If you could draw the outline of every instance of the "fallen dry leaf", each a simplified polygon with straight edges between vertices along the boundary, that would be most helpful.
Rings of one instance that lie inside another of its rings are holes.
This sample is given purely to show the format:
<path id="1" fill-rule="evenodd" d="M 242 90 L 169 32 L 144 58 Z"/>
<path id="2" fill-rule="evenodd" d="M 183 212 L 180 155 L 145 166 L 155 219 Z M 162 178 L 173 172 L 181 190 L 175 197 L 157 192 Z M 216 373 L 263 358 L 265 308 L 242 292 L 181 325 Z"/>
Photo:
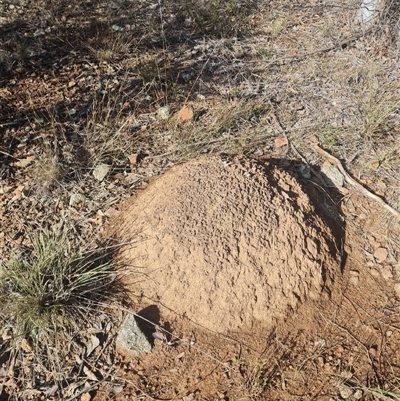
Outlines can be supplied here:
<path id="1" fill-rule="evenodd" d="M 81 399 L 80 397 L 81 401 L 89 401 L 91 400 L 91 396 L 90 393 L 86 392 L 88 393 L 84 393 L 81 397 Z"/>
<path id="2" fill-rule="evenodd" d="M 30 156 L 26 157 L 28 158 L 22 159 L 14 163 L 14 166 L 17 167 L 24 168 L 28 166 L 32 163 L 35 158 L 35 156 Z"/>
<path id="3" fill-rule="evenodd" d="M 288 145 L 288 139 L 285 137 L 279 137 L 275 139 L 275 146 L 279 148 L 284 146 Z"/>
<path id="4" fill-rule="evenodd" d="M 88 356 L 92 353 L 94 349 L 98 347 L 100 343 L 100 341 L 98 337 L 94 335 L 91 335 L 91 336 L 87 343 L 86 344 L 86 356 Z"/>
<path id="5" fill-rule="evenodd" d="M 32 352 L 32 348 L 26 339 L 22 339 L 20 344 L 20 348 L 24 351 L 28 353 Z"/>
<path id="6" fill-rule="evenodd" d="M 182 123 L 186 123 L 192 120 L 193 116 L 193 110 L 190 106 L 186 105 L 184 105 L 178 113 L 177 116 L 178 120 Z"/>
<path id="7" fill-rule="evenodd" d="M 129 160 L 131 165 L 137 164 L 138 163 L 139 155 L 140 154 L 137 153 L 129 155 Z"/>
<path id="8" fill-rule="evenodd" d="M 377 170 L 379 168 L 380 164 L 379 160 L 373 160 L 370 164 L 371 168 L 375 170 Z"/>
<path id="9" fill-rule="evenodd" d="M 84 366 L 83 371 L 88 378 L 89 379 L 94 381 L 98 381 L 98 378 L 96 376 L 88 367 Z"/>

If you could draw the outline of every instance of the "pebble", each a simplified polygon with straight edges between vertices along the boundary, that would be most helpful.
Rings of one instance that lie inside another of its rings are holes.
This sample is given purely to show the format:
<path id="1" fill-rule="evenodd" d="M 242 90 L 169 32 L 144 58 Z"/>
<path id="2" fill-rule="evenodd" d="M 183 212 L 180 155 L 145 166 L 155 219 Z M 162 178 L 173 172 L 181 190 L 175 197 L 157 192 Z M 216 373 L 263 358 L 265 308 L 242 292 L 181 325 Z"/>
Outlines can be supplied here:
<path id="1" fill-rule="evenodd" d="M 400 281 L 398 284 L 397 282 L 394 286 L 394 288 L 397 298 L 399 298 L 400 300 Z"/>
<path id="2" fill-rule="evenodd" d="M 380 247 L 376 249 L 374 253 L 374 257 L 379 261 L 383 261 L 386 260 L 387 256 L 388 256 L 388 252 L 386 248 Z"/>
<path id="3" fill-rule="evenodd" d="M 344 352 L 345 351 L 343 346 L 339 345 L 336 349 L 335 351 L 335 355 L 338 357 L 341 357 Z"/>
<path id="4" fill-rule="evenodd" d="M 380 270 L 381 276 L 386 280 L 392 279 L 393 277 L 392 269 L 391 266 L 383 266 Z"/>
<path id="5" fill-rule="evenodd" d="M 352 389 L 349 387 L 345 385 L 340 385 L 339 389 L 340 397 L 343 399 L 347 399 L 351 397 L 354 393 Z"/>
<path id="6" fill-rule="evenodd" d="M 157 110 L 157 116 L 164 120 L 170 119 L 169 118 L 171 114 L 171 109 L 169 105 L 161 107 Z"/>
<path id="7" fill-rule="evenodd" d="M 74 206 L 78 204 L 83 202 L 85 200 L 85 196 L 81 194 L 77 193 L 72 193 L 70 196 L 69 202 L 69 206 Z"/>
<path id="8" fill-rule="evenodd" d="M 106 164 L 100 164 L 96 166 L 93 171 L 93 175 L 95 179 L 101 182 L 107 176 L 111 169 L 111 166 L 110 166 Z"/>
<path id="9" fill-rule="evenodd" d="M 152 347 L 150 343 L 146 337 L 140 329 L 137 323 L 134 315 L 128 314 L 125 319 L 119 330 L 116 342 L 117 347 L 123 350 L 128 350 L 132 352 L 137 355 L 143 353 L 151 353 Z"/>
<path id="10" fill-rule="evenodd" d="M 326 161 L 324 163 L 321 168 L 321 172 L 325 181 L 326 182 L 328 187 L 333 187 L 340 188 L 344 186 L 344 177 L 340 172 L 337 167 L 333 165 Z"/>
<path id="11" fill-rule="evenodd" d="M 357 286 L 359 282 L 359 272 L 355 270 L 351 270 L 350 273 L 350 277 L 349 281 L 352 285 Z"/>

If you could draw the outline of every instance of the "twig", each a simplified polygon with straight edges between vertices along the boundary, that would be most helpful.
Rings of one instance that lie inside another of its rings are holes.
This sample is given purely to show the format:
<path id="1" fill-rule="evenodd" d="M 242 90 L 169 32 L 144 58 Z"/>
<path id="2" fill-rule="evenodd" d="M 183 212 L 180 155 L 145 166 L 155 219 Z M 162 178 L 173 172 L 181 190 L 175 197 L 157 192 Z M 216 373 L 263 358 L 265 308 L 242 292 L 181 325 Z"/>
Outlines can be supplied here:
<path id="1" fill-rule="evenodd" d="M 336 166 L 345 178 L 346 181 L 357 189 L 363 194 L 367 197 L 372 199 L 400 220 L 400 212 L 393 208 L 382 199 L 365 188 L 348 174 L 339 160 L 335 157 L 331 155 L 323 149 L 317 144 L 314 144 L 312 147 L 316 152 L 325 157 L 333 164 Z"/>

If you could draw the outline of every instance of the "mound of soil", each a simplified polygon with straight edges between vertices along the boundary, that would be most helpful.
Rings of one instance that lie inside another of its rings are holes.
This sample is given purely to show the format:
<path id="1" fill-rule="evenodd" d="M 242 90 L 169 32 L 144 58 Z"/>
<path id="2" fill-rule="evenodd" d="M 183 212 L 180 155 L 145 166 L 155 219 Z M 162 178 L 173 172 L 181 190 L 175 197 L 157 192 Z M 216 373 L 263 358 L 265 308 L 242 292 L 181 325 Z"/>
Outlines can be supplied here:
<path id="1" fill-rule="evenodd" d="M 268 325 L 292 311 L 308 298 L 315 299 L 332 286 L 335 275 L 340 274 L 338 254 L 333 233 L 316 214 L 314 208 L 296 180 L 284 171 L 272 165 L 262 165 L 245 157 L 229 158 L 218 156 L 205 156 L 171 169 L 130 200 L 113 226 L 125 241 L 134 240 L 135 245 L 124 251 L 124 256 L 130 259 L 139 273 L 129 278 L 132 291 L 147 298 L 149 304 L 160 305 L 205 327 L 223 333 L 243 326 L 250 327 L 256 320 Z"/>

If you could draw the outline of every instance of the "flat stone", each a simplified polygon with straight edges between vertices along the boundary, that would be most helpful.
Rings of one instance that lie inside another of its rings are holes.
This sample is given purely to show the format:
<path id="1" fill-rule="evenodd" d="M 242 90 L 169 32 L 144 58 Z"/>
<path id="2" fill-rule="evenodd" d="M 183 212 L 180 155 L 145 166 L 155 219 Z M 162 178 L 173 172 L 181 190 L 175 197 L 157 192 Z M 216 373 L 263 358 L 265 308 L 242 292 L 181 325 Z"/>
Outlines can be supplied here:
<path id="1" fill-rule="evenodd" d="M 388 256 L 388 252 L 386 248 L 380 247 L 376 249 L 374 253 L 374 257 L 379 261 L 383 261 L 386 260 L 387 256 Z"/>
<path id="2" fill-rule="evenodd" d="M 344 186 L 345 180 L 344 182 L 344 177 L 340 172 L 338 168 L 327 161 L 324 163 L 321 168 L 321 172 L 325 181 L 326 182 L 328 187 L 333 187 L 340 188 Z"/>
<path id="3" fill-rule="evenodd" d="M 129 351 L 136 355 L 143 353 L 151 353 L 152 347 L 150 343 L 139 327 L 135 318 L 134 314 L 128 314 L 125 319 L 120 328 L 117 336 L 116 343 L 117 348 L 119 348 L 124 351 Z"/>
<path id="4" fill-rule="evenodd" d="M 99 164 L 94 168 L 93 173 L 94 178 L 100 182 L 104 180 L 104 179 L 109 173 L 112 167 L 106 164 Z"/>

